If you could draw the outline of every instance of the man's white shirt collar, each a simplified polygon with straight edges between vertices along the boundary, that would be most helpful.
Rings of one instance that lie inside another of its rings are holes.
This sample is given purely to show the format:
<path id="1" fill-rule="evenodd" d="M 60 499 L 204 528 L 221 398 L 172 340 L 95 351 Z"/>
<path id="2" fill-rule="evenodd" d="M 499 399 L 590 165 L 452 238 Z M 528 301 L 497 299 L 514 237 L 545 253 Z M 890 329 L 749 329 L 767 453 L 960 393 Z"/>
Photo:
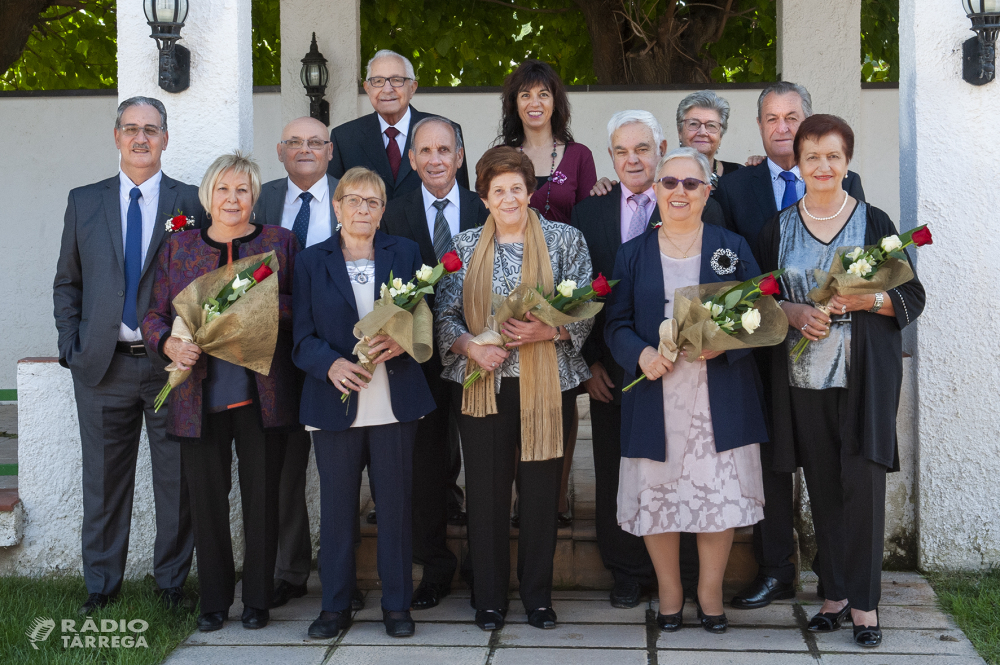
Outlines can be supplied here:
<path id="1" fill-rule="evenodd" d="M 457 180 L 447 195 L 442 199 L 438 199 L 431 194 L 423 183 L 421 185 L 421 189 L 425 210 L 425 211 L 429 211 L 436 200 L 446 200 L 453 204 L 457 208 L 459 208 L 459 188 L 458 190 Z"/>
<path id="2" fill-rule="evenodd" d="M 408 105 L 406 112 L 398 122 L 393 125 L 389 125 L 385 119 L 380 114 L 376 113 L 380 124 L 381 133 L 384 135 L 386 129 L 391 126 L 399 130 L 402 136 L 407 136 L 411 118 L 411 109 Z"/>
<path id="3" fill-rule="evenodd" d="M 119 174 L 120 182 L 120 193 L 123 199 L 127 201 L 130 200 L 130 193 L 133 187 L 138 187 L 142 195 L 141 200 L 142 205 L 149 205 L 157 199 L 162 177 L 162 170 L 158 171 L 151 177 L 139 185 L 134 184 L 131 180 L 121 169 Z"/>
<path id="4" fill-rule="evenodd" d="M 325 173 L 323 176 L 307 190 L 312 194 L 314 199 L 321 203 L 325 201 L 329 193 L 329 182 Z M 290 204 L 299 198 L 303 191 L 288 176 L 287 181 L 286 204 Z"/>
<path id="5" fill-rule="evenodd" d="M 768 157 L 766 160 L 770 173 L 773 182 L 778 180 L 780 177 L 780 173 L 786 169 L 783 169 Z M 802 180 L 802 179 L 798 165 L 795 165 L 789 170 L 795 175 L 798 180 Z"/>

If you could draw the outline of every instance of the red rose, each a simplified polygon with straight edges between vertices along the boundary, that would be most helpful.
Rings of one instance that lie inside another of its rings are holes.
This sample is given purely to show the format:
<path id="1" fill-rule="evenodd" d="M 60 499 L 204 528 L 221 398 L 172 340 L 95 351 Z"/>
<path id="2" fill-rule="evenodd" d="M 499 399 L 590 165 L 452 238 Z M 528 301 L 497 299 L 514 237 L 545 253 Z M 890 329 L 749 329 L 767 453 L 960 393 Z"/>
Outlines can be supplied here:
<path id="1" fill-rule="evenodd" d="M 187 225 L 188 221 L 186 216 L 182 215 L 177 215 L 170 220 L 171 228 L 174 232 L 182 229 Z"/>
<path id="2" fill-rule="evenodd" d="M 267 277 L 273 273 L 267 264 L 261 264 L 253 273 L 253 277 L 255 281 L 259 283 Z"/>
<path id="3" fill-rule="evenodd" d="M 593 289 L 597 296 L 606 296 L 611 293 L 611 288 L 606 277 L 605 278 L 601 272 L 599 276 L 592 281 L 591 288 Z"/>
<path id="4" fill-rule="evenodd" d="M 779 284 L 772 274 L 770 274 L 760 282 L 759 287 L 762 295 L 766 296 L 778 294 L 780 290 Z"/>
<path id="5" fill-rule="evenodd" d="M 447 272 L 452 273 L 458 272 L 462 267 L 463 263 L 455 251 L 451 251 L 444 254 L 441 260 Z"/>
<path id="6" fill-rule="evenodd" d="M 919 247 L 925 245 L 929 245 L 933 242 L 931 233 L 928 228 L 925 226 L 915 231 L 914 231 L 911 237 L 914 244 Z"/>

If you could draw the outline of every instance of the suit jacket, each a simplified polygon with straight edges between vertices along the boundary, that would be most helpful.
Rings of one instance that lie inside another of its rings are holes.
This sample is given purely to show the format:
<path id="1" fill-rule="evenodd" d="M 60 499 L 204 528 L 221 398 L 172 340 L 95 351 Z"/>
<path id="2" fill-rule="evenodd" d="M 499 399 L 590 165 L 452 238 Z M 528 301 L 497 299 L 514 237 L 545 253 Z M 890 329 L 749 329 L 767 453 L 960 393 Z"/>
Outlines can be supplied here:
<path id="1" fill-rule="evenodd" d="M 387 156 L 377 112 L 372 113 L 342 124 L 331 131 L 331 140 L 333 144 L 333 157 L 328 167 L 328 174 L 339 179 L 349 168 L 362 166 L 377 172 L 385 182 L 388 200 L 419 187 L 421 183 L 417 173 L 412 169 L 408 157 L 408 152 L 411 145 L 412 131 L 408 132 L 397 177 L 393 179 Z M 464 162 L 457 174 L 457 180 L 460 186 L 469 189 L 468 165 Z M 434 114 L 422 113 L 411 105 L 410 129 L 420 120 Z"/>
<path id="2" fill-rule="evenodd" d="M 285 200 L 288 188 L 288 178 L 284 177 L 265 183 L 261 189 L 261 194 L 254 206 L 255 223 L 262 224 L 281 225 Z M 330 197 L 327 203 L 331 206 L 330 212 L 331 220 L 331 228 L 335 228 L 337 223 L 332 207 L 332 198 L 338 183 L 338 178 L 327 175 Z"/>
<path id="3" fill-rule="evenodd" d="M 595 276 L 600 273 L 609 278 L 614 274 L 616 257 L 621 246 L 621 184 L 616 184 L 608 194 L 601 196 L 591 196 L 582 200 L 573 208 L 571 224 L 583 232 L 589 250 Z M 612 391 L 615 404 L 620 403 L 623 384 L 624 371 L 615 360 L 606 342 L 604 333 L 607 311 L 606 306 L 596 315 L 594 326 L 581 351 L 583 357 L 588 366 L 600 361 L 607 371 L 615 387 Z M 703 222 L 722 227 L 723 217 L 719 204 L 710 198 L 703 212 Z M 653 228 L 661 221 L 658 207 L 654 207 L 649 223 L 649 228 Z"/>
<path id="4" fill-rule="evenodd" d="M 349 399 L 346 409 L 340 401 L 342 393 L 330 383 L 327 373 L 332 364 L 341 357 L 357 363 L 353 350 L 357 341 L 352 328 L 360 319 L 354 294 L 340 245 L 340 232 L 335 232 L 329 239 L 303 250 L 296 259 L 294 287 L 294 338 L 293 361 L 306 375 L 300 407 L 300 421 L 306 425 L 329 431 L 343 431 L 349 428 L 357 416 L 358 398 Z M 412 422 L 431 412 L 435 404 L 418 363 L 406 353 L 386 362 L 393 415 L 399 422 Z M 411 241 L 377 231 L 374 237 L 375 286 L 389 282 L 389 274 L 412 276 L 421 266 L 418 247 Z"/>
<path id="5" fill-rule="evenodd" d="M 74 377 L 88 386 L 96 386 L 105 376 L 115 350 L 122 318 L 125 285 L 124 252 L 120 199 L 120 180 L 117 174 L 111 178 L 70 191 L 53 288 L 54 313 L 58 336 L 59 363 L 72 370 Z M 138 321 L 143 321 L 149 305 L 155 270 L 151 268 L 166 235 L 165 221 L 176 214 L 194 216 L 199 227 L 204 223 L 205 215 L 198 197 L 198 188 L 172 179 L 164 174 L 161 179 L 156 217 L 153 232 L 142 268 L 136 303 Z M 161 370 L 166 364 L 155 353 L 155 347 L 146 350 L 154 366 Z"/>
<path id="6" fill-rule="evenodd" d="M 741 168 L 722 177 L 713 197 L 719 201 L 723 214 L 726 228 L 743 236 L 754 247 L 758 236 L 765 224 L 779 212 L 775 203 L 770 171 L 766 160 L 757 166 Z M 841 185 L 850 195 L 861 201 L 866 200 L 859 175 L 851 170 Z"/>
<path id="7" fill-rule="evenodd" d="M 656 231 L 648 230 L 641 235 L 622 245 L 617 257 L 613 278 L 622 280 L 613 289 L 607 309 L 606 339 L 615 358 L 625 371 L 625 382 L 631 382 L 641 374 L 638 364 L 639 356 L 648 345 L 656 349 L 659 342 L 659 326 L 663 319 L 663 310 L 660 303 L 664 303 L 663 273 Z M 707 361 L 708 387 L 716 452 L 768 441 L 762 387 L 755 362 L 749 348 L 727 352 Z M 666 454 L 662 380 L 644 380 L 622 396 L 622 456 L 665 461 Z M 747 242 L 738 235 L 718 226 L 706 225 L 703 234 L 699 282 L 703 284 L 726 281 L 743 281 L 761 274 Z M 739 256 L 735 274 L 719 276 L 710 266 L 713 253 L 719 248 L 728 248 Z"/>

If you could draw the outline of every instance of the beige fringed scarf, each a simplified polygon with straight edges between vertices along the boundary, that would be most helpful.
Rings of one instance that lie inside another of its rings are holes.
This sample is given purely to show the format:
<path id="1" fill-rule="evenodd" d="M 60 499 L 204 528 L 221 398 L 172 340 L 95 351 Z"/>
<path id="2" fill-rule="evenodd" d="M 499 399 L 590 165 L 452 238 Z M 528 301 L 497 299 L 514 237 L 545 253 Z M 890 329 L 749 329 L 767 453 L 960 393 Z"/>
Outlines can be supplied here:
<path id="1" fill-rule="evenodd" d="M 561 457 L 563 453 L 561 390 L 555 346 L 551 340 L 519 346 L 521 423 L 521 461 L 540 461 Z M 496 224 L 491 214 L 486 220 L 481 237 L 470 260 L 464 283 L 463 298 L 464 316 L 469 330 L 474 336 L 483 333 L 493 309 L 494 240 Z M 520 278 L 525 285 L 541 285 L 545 293 L 551 293 L 555 284 L 547 247 L 538 216 L 529 208 Z M 497 413 L 494 376 L 488 368 L 481 368 L 483 377 L 463 392 L 462 414 L 480 417 Z M 466 377 L 479 366 L 470 358 L 467 363 Z"/>

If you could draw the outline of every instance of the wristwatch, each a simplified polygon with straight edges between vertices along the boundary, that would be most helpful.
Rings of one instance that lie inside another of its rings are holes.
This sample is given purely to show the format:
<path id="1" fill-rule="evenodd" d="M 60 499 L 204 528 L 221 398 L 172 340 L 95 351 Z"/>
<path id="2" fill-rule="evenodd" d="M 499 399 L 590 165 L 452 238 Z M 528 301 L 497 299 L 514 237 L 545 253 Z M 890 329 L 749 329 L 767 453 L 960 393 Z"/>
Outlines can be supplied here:
<path id="1" fill-rule="evenodd" d="M 884 299 L 882 292 L 875 293 L 875 301 L 869 312 L 874 314 L 879 312 L 883 305 Z"/>

